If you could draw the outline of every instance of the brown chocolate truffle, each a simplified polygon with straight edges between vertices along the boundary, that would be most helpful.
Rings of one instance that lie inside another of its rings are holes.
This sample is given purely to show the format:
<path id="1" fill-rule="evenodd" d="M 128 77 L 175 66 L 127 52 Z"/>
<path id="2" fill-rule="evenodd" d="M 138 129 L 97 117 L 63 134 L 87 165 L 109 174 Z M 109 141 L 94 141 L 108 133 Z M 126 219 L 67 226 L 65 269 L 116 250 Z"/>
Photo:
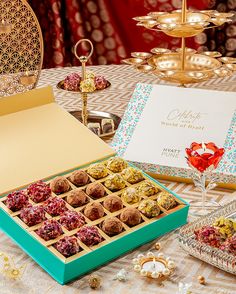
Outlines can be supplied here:
<path id="1" fill-rule="evenodd" d="M 86 191 L 87 195 L 88 195 L 93 198 L 98 199 L 102 197 L 104 197 L 106 192 L 104 186 L 100 183 L 95 183 L 97 182 L 93 183 L 92 183 L 87 186 Z"/>
<path id="2" fill-rule="evenodd" d="M 104 211 L 103 206 L 99 203 L 94 202 L 89 204 L 85 207 L 84 214 L 87 218 L 88 218 L 93 221 L 100 218 L 104 216 Z"/>
<path id="3" fill-rule="evenodd" d="M 103 223 L 102 224 L 102 229 L 107 235 L 111 236 L 116 235 L 122 232 L 123 228 L 122 222 L 116 218 L 114 217 L 106 219 L 105 219 Z"/>
<path id="4" fill-rule="evenodd" d="M 110 195 L 106 197 L 103 203 L 103 205 L 108 211 L 113 212 L 117 211 L 121 209 L 122 209 L 123 205 L 121 198 L 115 195 Z"/>
<path id="5" fill-rule="evenodd" d="M 55 178 L 51 181 L 50 186 L 51 190 L 56 194 L 62 194 L 67 192 L 71 189 L 70 185 L 68 181 L 65 177 L 61 176 Z"/>
<path id="6" fill-rule="evenodd" d="M 85 171 L 81 170 L 76 170 L 78 171 L 74 171 L 69 178 L 69 179 L 75 186 L 80 187 L 78 186 L 83 186 L 87 184 L 89 180 L 89 177 Z"/>
<path id="7" fill-rule="evenodd" d="M 139 211 L 136 208 L 130 207 L 123 210 L 120 216 L 120 220 L 129 226 L 133 226 L 138 225 L 141 221 L 141 215 Z"/>
<path id="8" fill-rule="evenodd" d="M 88 198 L 86 194 L 83 190 L 82 190 L 77 189 L 73 190 L 67 195 L 66 200 L 68 204 L 74 207 L 79 207 L 86 204 L 88 202 Z"/>

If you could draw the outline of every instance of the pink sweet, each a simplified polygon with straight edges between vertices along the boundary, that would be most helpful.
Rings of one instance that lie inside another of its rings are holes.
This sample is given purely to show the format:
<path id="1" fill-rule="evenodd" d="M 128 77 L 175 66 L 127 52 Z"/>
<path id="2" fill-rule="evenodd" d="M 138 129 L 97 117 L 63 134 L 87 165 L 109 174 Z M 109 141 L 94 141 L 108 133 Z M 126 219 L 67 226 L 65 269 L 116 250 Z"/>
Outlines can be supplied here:
<path id="1" fill-rule="evenodd" d="M 220 249 L 221 249 L 230 253 L 234 255 L 236 255 L 236 234 L 226 240 L 221 246 Z"/>
<path id="2" fill-rule="evenodd" d="M 27 188 L 27 192 L 30 198 L 36 203 L 38 203 L 44 201 L 50 197 L 51 195 L 51 190 L 48 184 L 47 184 L 40 180 L 40 181 L 37 182 L 32 184 Z"/>
<path id="3" fill-rule="evenodd" d="M 42 225 L 36 232 L 38 235 L 46 241 L 57 238 L 58 237 L 63 234 L 62 228 L 61 227 L 59 223 L 55 220 L 51 219 L 52 220 L 46 220 Z"/>
<path id="4" fill-rule="evenodd" d="M 74 91 L 78 91 L 80 87 L 81 77 L 79 74 L 75 73 L 72 73 L 70 74 L 65 78 L 64 83 L 64 88 L 65 90 Z"/>
<path id="5" fill-rule="evenodd" d="M 13 211 L 13 212 L 18 211 L 28 204 L 28 196 L 27 196 L 25 191 L 14 191 L 8 195 L 5 203 L 8 208 Z"/>
<path id="6" fill-rule="evenodd" d="M 66 204 L 64 200 L 60 198 L 56 197 L 51 197 L 44 203 L 44 207 L 47 213 L 48 213 L 52 216 L 57 216 L 63 213 L 67 210 Z"/>
<path id="7" fill-rule="evenodd" d="M 78 239 L 77 241 L 76 237 L 70 236 L 66 236 L 61 239 L 54 245 L 55 247 L 63 256 L 68 257 L 69 257 L 79 252 L 80 246 L 79 248 Z"/>
<path id="8" fill-rule="evenodd" d="M 94 82 L 95 80 L 95 85 L 96 89 L 101 90 L 101 89 L 105 89 L 107 85 L 107 80 L 102 76 L 96 76 Z"/>
<path id="9" fill-rule="evenodd" d="M 82 214 L 75 211 L 70 211 L 68 210 L 61 216 L 60 221 L 61 225 L 62 225 L 68 230 L 72 230 L 81 227 L 85 224 L 85 219 L 83 215 Z"/>
<path id="10" fill-rule="evenodd" d="M 78 231 L 77 236 L 82 242 L 88 246 L 93 246 L 101 242 L 102 242 L 103 239 L 98 230 L 95 226 L 87 226 L 83 227 Z"/>
<path id="11" fill-rule="evenodd" d="M 221 243 L 221 237 L 218 229 L 214 227 L 207 225 L 208 226 L 203 226 L 203 227 L 199 229 L 194 232 L 195 234 L 196 239 L 201 242 L 217 248 L 220 247 Z"/>
<path id="12" fill-rule="evenodd" d="M 30 204 L 26 207 L 22 208 L 20 213 L 20 217 L 23 221 L 25 223 L 29 226 L 33 226 L 40 223 L 46 219 L 44 209 L 42 205 L 37 206 L 33 206 Z"/>

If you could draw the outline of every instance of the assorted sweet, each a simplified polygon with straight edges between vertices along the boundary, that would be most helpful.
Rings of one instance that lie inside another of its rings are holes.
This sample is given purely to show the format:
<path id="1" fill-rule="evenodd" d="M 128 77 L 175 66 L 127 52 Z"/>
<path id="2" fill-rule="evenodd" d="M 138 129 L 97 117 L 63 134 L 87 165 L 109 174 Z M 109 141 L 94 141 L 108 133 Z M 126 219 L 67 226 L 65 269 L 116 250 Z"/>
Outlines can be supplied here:
<path id="1" fill-rule="evenodd" d="M 158 216 L 160 214 L 160 210 L 159 206 L 158 206 L 156 201 L 149 199 L 144 199 L 146 200 L 142 200 L 139 205 L 138 210 L 147 217 L 150 218 L 152 218 Z"/>
<path id="2" fill-rule="evenodd" d="M 98 136 L 102 135 L 101 134 L 101 127 L 100 123 L 93 123 L 89 122 L 87 126 L 87 128 Z"/>
<path id="3" fill-rule="evenodd" d="M 81 92 L 90 93 L 90 92 L 94 92 L 96 89 L 95 83 L 94 79 L 89 78 L 88 80 L 88 78 L 80 82 L 80 88 Z"/>
<path id="4" fill-rule="evenodd" d="M 121 199 L 125 202 L 129 204 L 134 204 L 140 202 L 141 198 L 141 197 L 136 188 L 134 187 L 128 187 L 128 188 L 124 190 L 121 196 Z"/>
<path id="5" fill-rule="evenodd" d="M 27 193 L 30 198 L 30 199 L 36 203 L 42 202 L 49 198 L 51 195 L 51 190 L 49 185 L 40 180 L 40 181 L 37 182 L 30 185 L 27 189 Z"/>
<path id="6" fill-rule="evenodd" d="M 138 225 L 141 221 L 142 220 L 140 212 L 135 208 L 131 207 L 125 209 L 121 212 L 120 219 L 120 220 L 129 226 L 133 226 Z"/>
<path id="7" fill-rule="evenodd" d="M 214 227 L 218 228 L 220 234 L 222 239 L 225 239 L 229 237 L 232 237 L 233 235 L 236 231 L 236 222 L 230 219 L 224 218 L 225 217 L 221 217 L 217 219 L 213 224 Z"/>
<path id="8" fill-rule="evenodd" d="M 67 76 L 66 77 L 64 80 L 64 89 L 70 91 L 78 91 L 80 87 L 80 83 L 82 79 L 80 75 L 76 73 L 72 73 Z"/>
<path id="9" fill-rule="evenodd" d="M 55 196 L 56 197 L 50 197 L 44 204 L 44 208 L 48 214 L 50 214 L 52 216 L 57 216 L 63 213 L 67 210 L 66 204 L 64 200 Z"/>
<path id="10" fill-rule="evenodd" d="M 61 176 L 60 176 L 53 179 L 50 184 L 51 191 L 58 195 L 61 194 L 68 192 L 71 188 L 71 187 L 68 181 L 65 177 Z"/>
<path id="11" fill-rule="evenodd" d="M 15 191 L 11 193 L 7 196 L 5 203 L 8 208 L 12 211 L 15 212 L 20 210 L 29 203 L 28 197 L 25 191 Z"/>
<path id="12" fill-rule="evenodd" d="M 85 171 L 81 170 L 76 170 L 78 171 L 74 171 L 69 178 L 69 179 L 74 185 L 78 187 L 86 185 L 89 181 L 89 177 L 87 173 Z"/>
<path id="13" fill-rule="evenodd" d="M 122 172 L 124 169 L 128 167 L 128 166 L 127 162 L 123 159 L 119 157 L 114 157 L 110 159 L 109 159 L 107 163 L 107 168 L 113 172 L 116 173 Z"/>
<path id="14" fill-rule="evenodd" d="M 158 189 L 153 183 L 149 181 L 144 181 L 146 182 L 141 183 L 138 188 L 138 193 L 139 191 L 140 195 L 145 196 L 152 196 L 158 193 L 159 190 Z"/>
<path id="15" fill-rule="evenodd" d="M 38 235 L 46 241 L 53 240 L 51 239 L 55 239 L 58 237 L 63 234 L 63 232 L 61 226 L 56 220 L 52 219 L 48 220 L 46 220 L 42 225 L 36 232 Z"/>
<path id="16" fill-rule="evenodd" d="M 230 253 L 236 256 L 236 234 L 226 240 L 221 246 L 220 249 L 221 249 Z"/>
<path id="17" fill-rule="evenodd" d="M 194 232 L 195 234 L 196 239 L 200 242 L 207 244 L 211 246 L 219 248 L 221 244 L 221 236 L 218 229 L 212 226 L 208 225 L 206 225 L 199 229 Z"/>
<path id="18" fill-rule="evenodd" d="M 92 226 L 84 226 L 78 231 L 77 236 L 81 241 L 82 242 L 86 245 L 90 247 L 98 244 L 103 241 L 103 238 L 99 232 L 97 228 L 98 227 Z"/>
<path id="19" fill-rule="evenodd" d="M 106 195 L 106 191 L 104 187 L 101 183 L 94 182 L 94 183 L 89 184 L 86 189 L 86 191 L 87 195 L 91 197 L 91 198 L 98 199 L 105 196 Z"/>
<path id="20" fill-rule="evenodd" d="M 111 191 L 117 191 L 125 188 L 126 186 L 126 184 L 124 180 L 121 176 L 120 174 L 113 174 L 109 175 L 105 181 L 104 185 Z"/>
<path id="21" fill-rule="evenodd" d="M 108 173 L 107 169 L 104 164 L 100 163 L 92 165 L 88 168 L 87 173 L 95 179 L 97 180 L 105 177 L 109 174 Z"/>
<path id="22" fill-rule="evenodd" d="M 111 236 L 116 235 L 122 232 L 123 228 L 122 222 L 118 219 L 114 217 L 112 217 L 104 220 L 101 227 L 104 232 L 108 235 Z"/>
<path id="23" fill-rule="evenodd" d="M 108 211 L 113 212 L 117 211 L 123 208 L 123 204 L 121 198 L 118 196 L 114 195 L 110 195 L 106 197 L 103 203 L 103 205 Z"/>
<path id="24" fill-rule="evenodd" d="M 144 179 L 143 175 L 141 171 L 136 169 L 132 167 L 127 167 L 129 168 L 124 169 L 121 174 L 122 174 L 122 177 L 128 182 L 132 184 L 138 183 L 139 182 L 143 180 Z"/>
<path id="25" fill-rule="evenodd" d="M 80 249 L 78 241 L 76 237 L 70 236 L 66 236 L 61 239 L 54 245 L 57 250 L 64 256 L 66 257 L 70 257 L 70 256 L 74 255 L 79 252 Z"/>
<path id="26" fill-rule="evenodd" d="M 42 205 L 34 206 L 30 204 L 27 205 L 27 206 L 21 209 L 20 213 L 20 217 L 24 223 L 28 225 L 29 226 L 33 226 L 42 222 L 46 219 L 45 215 L 45 211 L 43 206 Z"/>
<path id="27" fill-rule="evenodd" d="M 114 132 L 115 127 L 113 119 L 102 119 L 101 123 L 102 129 L 102 133 L 105 134 L 109 134 Z"/>
<path id="28" fill-rule="evenodd" d="M 86 194 L 83 190 L 77 189 L 70 191 L 66 198 L 67 203 L 73 207 L 79 207 L 84 205 L 88 202 L 88 198 Z"/>
<path id="29" fill-rule="evenodd" d="M 83 215 L 82 214 L 75 211 L 71 211 L 67 210 L 61 217 L 60 220 L 60 224 L 66 228 L 66 229 L 70 231 L 71 230 L 82 227 L 85 223 L 85 219 Z"/>
<path id="30" fill-rule="evenodd" d="M 84 215 L 89 219 L 92 221 L 96 220 L 104 216 L 104 211 L 103 207 L 100 203 L 94 202 L 92 202 L 87 205 L 84 210 Z"/>
<path id="31" fill-rule="evenodd" d="M 104 76 L 96 76 L 94 80 L 96 89 L 99 90 L 105 89 L 107 86 L 107 81 Z"/>
<path id="32" fill-rule="evenodd" d="M 157 202 L 157 203 L 162 207 L 167 210 L 169 210 L 177 206 L 178 204 L 174 197 L 174 196 L 167 192 L 162 192 L 158 195 Z"/>
<path id="33" fill-rule="evenodd" d="M 195 237 L 199 242 L 218 248 L 222 250 L 230 253 L 236 255 L 236 224 L 235 220 L 226 218 L 225 217 L 221 217 L 216 220 L 215 220 L 213 224 L 204 226 L 195 231 Z"/>

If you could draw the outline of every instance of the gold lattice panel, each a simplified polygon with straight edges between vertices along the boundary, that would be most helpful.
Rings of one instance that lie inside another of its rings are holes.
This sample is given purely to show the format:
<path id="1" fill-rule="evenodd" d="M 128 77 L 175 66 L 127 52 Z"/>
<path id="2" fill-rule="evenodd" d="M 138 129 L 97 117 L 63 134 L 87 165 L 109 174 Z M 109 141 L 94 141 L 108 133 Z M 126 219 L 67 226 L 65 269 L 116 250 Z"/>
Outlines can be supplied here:
<path id="1" fill-rule="evenodd" d="M 0 96 L 5 96 L 29 90 L 35 87 L 38 81 L 38 80 L 42 66 L 43 54 L 43 43 L 41 30 L 37 19 L 33 11 L 29 5 L 25 0 L 0 0 Z M 8 25 L 10 26 L 10 32 L 1 32 L 1 26 Z"/>

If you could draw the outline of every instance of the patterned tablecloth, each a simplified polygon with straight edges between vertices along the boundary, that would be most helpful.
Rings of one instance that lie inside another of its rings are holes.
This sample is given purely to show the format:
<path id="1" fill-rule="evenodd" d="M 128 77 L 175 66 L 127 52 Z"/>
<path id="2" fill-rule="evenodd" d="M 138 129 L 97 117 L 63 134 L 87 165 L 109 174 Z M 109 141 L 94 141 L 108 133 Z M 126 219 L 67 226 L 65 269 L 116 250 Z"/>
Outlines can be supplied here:
<path id="1" fill-rule="evenodd" d="M 26 268 L 23 276 L 20 281 L 15 281 L 9 280 L 0 275 L 0 294 L 79 294 L 98 293 L 121 294 L 146 293 L 173 294 L 177 293 L 178 285 L 180 281 L 193 283 L 192 292 L 195 294 L 199 293 L 212 294 L 236 294 L 236 289 L 235 276 L 230 275 L 188 255 L 179 247 L 177 239 L 177 232 L 173 232 L 159 239 L 162 245 L 162 251 L 176 261 L 177 267 L 175 274 L 170 281 L 165 281 L 164 286 L 160 286 L 153 280 L 148 280 L 141 277 L 132 271 L 131 261 L 133 257 L 140 253 L 146 252 L 153 246 L 153 242 L 145 245 L 97 270 L 96 273 L 102 277 L 102 289 L 95 291 L 90 289 L 88 285 L 88 275 L 74 282 L 64 286 L 58 284 L 43 270 L 8 238 L 4 234 L 0 232 L 0 251 L 5 252 L 14 259 L 17 266 L 26 264 Z M 150 83 L 157 83 L 155 76 L 150 76 L 138 73 L 128 66 L 101 66 L 90 68 L 98 74 L 103 74 L 108 78 L 112 85 L 109 89 L 89 96 L 89 109 L 94 110 L 109 111 L 121 116 L 122 115 L 131 96 L 137 82 Z M 80 100 L 78 95 L 69 93 L 56 89 L 57 82 L 63 79 L 65 75 L 79 69 L 70 68 L 57 69 L 43 70 L 39 84 L 38 86 L 53 85 L 57 102 L 67 110 L 74 110 L 80 108 Z M 188 200 L 199 198 L 200 194 L 192 185 L 188 184 L 164 181 L 164 184 L 184 198 Z M 228 91 L 236 91 L 236 76 L 212 81 L 198 85 L 198 87 Z M 226 203 L 236 198 L 236 194 L 230 190 L 218 188 L 208 193 L 209 197 L 221 203 Z M 115 274 L 122 268 L 126 269 L 129 273 L 127 282 L 120 282 L 113 279 Z M 208 285 L 202 286 L 197 281 L 197 277 L 202 274 L 206 279 Z"/>

